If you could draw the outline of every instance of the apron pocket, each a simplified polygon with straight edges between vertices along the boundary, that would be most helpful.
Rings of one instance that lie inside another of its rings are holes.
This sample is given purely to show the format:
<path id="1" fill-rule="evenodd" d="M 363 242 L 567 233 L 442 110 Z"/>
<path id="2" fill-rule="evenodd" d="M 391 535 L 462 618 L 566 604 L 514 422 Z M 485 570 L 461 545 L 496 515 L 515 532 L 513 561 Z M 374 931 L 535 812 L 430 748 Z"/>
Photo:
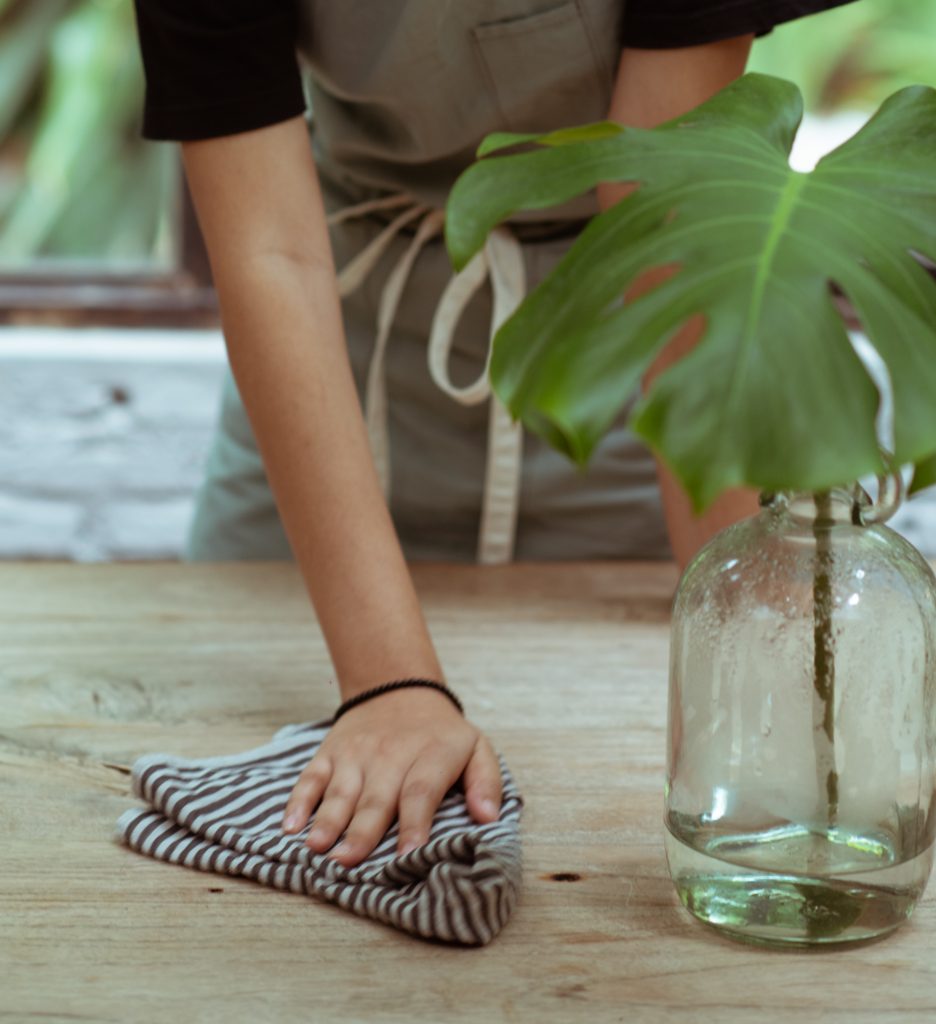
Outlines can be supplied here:
<path id="1" fill-rule="evenodd" d="M 539 132 L 602 119 L 607 116 L 613 84 L 611 75 L 593 44 L 578 1 L 569 0 L 543 11 L 524 16 L 478 24 L 471 31 L 505 129 L 520 132 Z"/>

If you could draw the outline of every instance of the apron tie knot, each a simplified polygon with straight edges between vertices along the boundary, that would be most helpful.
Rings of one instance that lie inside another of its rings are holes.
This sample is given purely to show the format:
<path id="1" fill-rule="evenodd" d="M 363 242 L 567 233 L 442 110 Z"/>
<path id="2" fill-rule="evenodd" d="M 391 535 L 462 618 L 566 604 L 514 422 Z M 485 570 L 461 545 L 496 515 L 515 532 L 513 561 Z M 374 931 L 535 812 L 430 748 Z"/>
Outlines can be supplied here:
<path id="1" fill-rule="evenodd" d="M 453 276 L 444 290 L 434 314 L 427 353 L 429 372 L 437 386 L 460 404 L 471 405 L 490 399 L 487 458 L 477 559 L 481 564 L 499 564 L 513 560 L 522 460 L 523 424 L 512 420 L 509 412 L 490 387 L 489 373 L 493 336 L 524 298 L 526 279 L 521 243 L 503 224 L 492 231 L 483 247 L 463 270 Z M 329 225 L 380 210 L 404 208 L 385 228 L 338 273 L 339 293 L 343 299 L 361 285 L 402 228 L 421 217 L 415 234 L 386 279 L 379 298 L 376 341 L 368 369 L 364 410 L 371 450 L 386 501 L 390 496 L 390 462 L 385 373 L 385 354 L 397 308 L 416 259 L 425 244 L 444 230 L 444 211 L 419 202 L 407 193 L 397 193 L 337 210 L 326 218 Z M 465 387 L 456 387 L 449 376 L 448 362 L 457 324 L 468 302 L 490 276 L 494 298 L 492 319 L 484 369 L 476 381 Z"/>

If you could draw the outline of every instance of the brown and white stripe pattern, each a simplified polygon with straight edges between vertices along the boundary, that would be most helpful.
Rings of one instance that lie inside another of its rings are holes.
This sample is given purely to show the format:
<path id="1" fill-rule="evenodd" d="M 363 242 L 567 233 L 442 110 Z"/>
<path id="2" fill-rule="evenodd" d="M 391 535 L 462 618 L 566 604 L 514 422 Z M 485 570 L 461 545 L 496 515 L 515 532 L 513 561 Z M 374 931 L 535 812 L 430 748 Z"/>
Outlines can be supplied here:
<path id="1" fill-rule="evenodd" d="M 280 889 L 319 898 L 418 936 L 468 945 L 485 945 L 506 923 L 518 899 L 522 870 L 519 823 L 524 800 L 500 754 L 503 794 L 499 821 L 479 825 L 468 813 L 460 781 L 448 791 L 435 813 L 428 842 L 403 857 L 397 857 L 398 819 L 367 858 L 346 868 L 303 844 L 315 816 L 300 833 L 286 834 L 280 829 L 286 802 L 300 774 L 320 746 L 333 722 L 331 718 L 316 722 L 286 725 L 266 744 L 238 754 L 192 760 L 165 754 L 142 755 L 132 766 L 132 792 L 150 805 L 146 809 L 130 808 L 116 822 L 114 839 L 143 854 L 198 870 L 245 877 Z"/>

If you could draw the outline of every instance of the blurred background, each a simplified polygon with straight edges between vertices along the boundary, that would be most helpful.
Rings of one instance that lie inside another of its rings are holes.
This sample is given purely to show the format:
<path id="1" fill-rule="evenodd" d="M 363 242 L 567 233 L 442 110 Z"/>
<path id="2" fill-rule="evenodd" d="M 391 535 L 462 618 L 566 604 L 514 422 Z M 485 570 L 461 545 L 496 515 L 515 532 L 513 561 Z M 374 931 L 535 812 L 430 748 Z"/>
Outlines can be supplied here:
<path id="1" fill-rule="evenodd" d="M 133 6 L 128 0 L 18 0 L 0 0 L 0 215 L 4 216 L 0 239 L 0 261 L 5 269 L 23 268 L 39 259 L 80 260 L 109 264 L 170 266 L 174 257 L 172 211 L 178 184 L 175 154 L 169 146 L 148 145 L 138 138 L 139 112 L 143 94 L 141 70 L 134 44 Z"/>
<path id="2" fill-rule="evenodd" d="M 204 251 L 181 175 L 177 146 L 139 139 L 143 83 L 131 0 L 0 0 L 0 410 L 0 558 L 63 558 L 83 561 L 179 557 L 213 428 L 225 355 Z M 807 114 L 792 158 L 802 170 L 855 131 L 888 94 L 909 83 L 936 85 L 936 5 L 913 0 L 863 0 L 780 27 L 755 43 L 749 68 L 795 80 L 805 96 Z M 936 498 L 926 494 L 907 504 L 894 524 L 927 554 L 936 556 Z"/>

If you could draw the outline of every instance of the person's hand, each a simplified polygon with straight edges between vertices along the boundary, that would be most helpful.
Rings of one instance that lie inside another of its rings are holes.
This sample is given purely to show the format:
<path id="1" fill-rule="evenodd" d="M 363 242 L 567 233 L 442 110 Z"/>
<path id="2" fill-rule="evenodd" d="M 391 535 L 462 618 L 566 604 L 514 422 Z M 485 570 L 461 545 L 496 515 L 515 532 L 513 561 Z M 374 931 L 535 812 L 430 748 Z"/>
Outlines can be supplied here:
<path id="1" fill-rule="evenodd" d="M 365 858 L 381 841 L 399 811 L 398 856 L 428 841 L 433 817 L 445 794 L 463 773 L 467 808 L 476 821 L 487 823 L 498 819 L 502 794 L 500 764 L 491 742 L 459 712 L 446 695 L 426 688 L 404 688 L 384 693 L 350 709 L 332 726 L 317 753 L 303 771 L 288 800 L 284 815 L 283 832 L 300 831 L 307 823 L 311 812 L 318 806 L 314 826 L 304 842 L 317 853 L 329 849 L 347 825 L 346 839 L 328 855 L 348 868 Z"/>

